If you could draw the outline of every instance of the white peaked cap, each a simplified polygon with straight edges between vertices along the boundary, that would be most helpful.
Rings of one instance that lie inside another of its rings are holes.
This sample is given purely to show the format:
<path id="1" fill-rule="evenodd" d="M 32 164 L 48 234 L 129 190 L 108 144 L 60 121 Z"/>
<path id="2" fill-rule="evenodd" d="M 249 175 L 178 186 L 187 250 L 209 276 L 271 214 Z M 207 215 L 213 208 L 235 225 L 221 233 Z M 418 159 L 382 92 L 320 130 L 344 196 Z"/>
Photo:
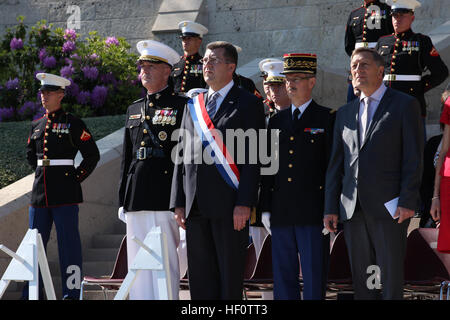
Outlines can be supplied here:
<path id="1" fill-rule="evenodd" d="M 183 37 L 184 36 L 198 36 L 201 38 L 206 34 L 208 33 L 208 29 L 204 26 L 198 23 L 191 21 L 181 21 L 178 26 L 181 31 Z"/>
<path id="2" fill-rule="evenodd" d="M 402 9 L 411 10 L 413 11 L 417 8 L 421 6 L 421 4 L 419 1 L 415 0 L 387 0 L 386 2 L 390 7 L 391 5 L 391 10 L 397 10 Z"/>
<path id="3" fill-rule="evenodd" d="M 264 83 L 280 83 L 284 82 L 285 77 L 282 73 L 284 69 L 284 65 L 283 61 L 277 60 L 279 61 L 269 61 L 263 64 L 262 66 L 263 72 L 267 72 L 267 77 Z"/>
<path id="4" fill-rule="evenodd" d="M 141 61 L 160 62 L 164 62 L 172 66 L 177 63 L 180 59 L 180 55 L 176 51 L 170 47 L 160 42 L 152 40 L 144 40 L 137 43 L 137 49 L 140 55 L 138 60 Z"/>
<path id="5" fill-rule="evenodd" d="M 37 76 L 36 77 L 41 83 L 41 90 L 51 90 L 66 89 L 64 88 L 71 85 L 71 81 L 63 77 L 48 73 L 39 73 L 35 75 Z"/>
<path id="6" fill-rule="evenodd" d="M 261 60 L 259 63 L 259 70 L 262 72 L 264 72 L 263 67 L 264 64 L 269 62 L 273 62 L 277 61 L 282 62 L 284 61 L 274 58 L 268 58 Z"/>

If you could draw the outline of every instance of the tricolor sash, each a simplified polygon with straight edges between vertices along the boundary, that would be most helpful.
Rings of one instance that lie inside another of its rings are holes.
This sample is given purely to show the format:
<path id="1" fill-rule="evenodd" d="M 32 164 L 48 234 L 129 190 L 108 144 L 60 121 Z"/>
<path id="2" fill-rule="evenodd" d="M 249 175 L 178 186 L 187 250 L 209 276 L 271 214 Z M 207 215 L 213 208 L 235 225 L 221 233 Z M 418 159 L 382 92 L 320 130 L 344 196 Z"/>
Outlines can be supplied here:
<path id="1" fill-rule="evenodd" d="M 214 134 L 215 128 L 206 110 L 204 98 L 204 93 L 199 94 L 188 101 L 188 106 L 194 126 L 198 135 L 202 138 L 202 143 L 205 148 L 209 147 L 212 151 L 211 156 L 220 174 L 227 184 L 234 189 L 237 190 L 239 185 L 239 172 L 236 165 L 227 150 L 220 136 Z"/>

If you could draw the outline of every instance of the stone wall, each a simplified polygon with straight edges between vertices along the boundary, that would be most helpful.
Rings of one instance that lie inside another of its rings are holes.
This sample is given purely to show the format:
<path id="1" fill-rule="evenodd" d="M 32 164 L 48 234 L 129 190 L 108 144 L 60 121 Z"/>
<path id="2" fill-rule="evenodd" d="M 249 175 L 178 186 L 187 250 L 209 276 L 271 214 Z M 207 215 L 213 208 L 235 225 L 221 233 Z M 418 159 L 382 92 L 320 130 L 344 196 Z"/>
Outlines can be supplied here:
<path id="1" fill-rule="evenodd" d="M 81 15 L 80 32 L 86 34 L 92 30 L 98 30 L 101 35 L 125 37 L 133 46 L 133 51 L 137 41 L 149 38 L 162 41 L 176 49 L 181 54 L 182 50 L 176 31 L 161 32 L 161 28 L 156 27 L 157 18 L 171 10 L 168 23 L 173 25 L 187 17 L 194 17 L 209 28 L 209 33 L 205 36 L 204 43 L 215 40 L 227 40 L 243 48 L 238 66 L 243 66 L 257 58 L 278 57 L 287 52 L 313 52 L 318 54 L 319 71 L 319 81 L 314 93 L 315 98 L 321 103 L 336 108 L 345 103 L 346 91 L 345 74 L 348 69 L 349 59 L 345 53 L 343 41 L 346 20 L 350 12 L 361 4 L 363 0 L 197 0 L 193 1 L 175 0 L 133 0 L 129 1 L 109 0 L 102 1 L 96 0 L 87 1 L 75 0 L 70 1 L 32 0 L 0 0 L 0 33 L 7 26 L 14 24 L 17 15 L 25 15 L 27 24 L 32 24 L 41 19 L 45 19 L 57 26 L 65 28 L 70 14 L 66 12 L 69 5 L 79 5 Z M 450 0 L 421 0 L 423 6 L 417 10 L 413 30 L 427 34 L 450 20 Z M 431 91 L 427 96 L 429 107 L 429 124 L 436 123 L 439 117 L 439 94 L 443 91 L 443 86 Z M 447 45 L 439 50 L 447 64 L 450 65 L 450 53 Z M 256 74 L 246 74 L 258 83 L 259 79 Z M 191 10 L 188 16 L 186 10 Z"/>

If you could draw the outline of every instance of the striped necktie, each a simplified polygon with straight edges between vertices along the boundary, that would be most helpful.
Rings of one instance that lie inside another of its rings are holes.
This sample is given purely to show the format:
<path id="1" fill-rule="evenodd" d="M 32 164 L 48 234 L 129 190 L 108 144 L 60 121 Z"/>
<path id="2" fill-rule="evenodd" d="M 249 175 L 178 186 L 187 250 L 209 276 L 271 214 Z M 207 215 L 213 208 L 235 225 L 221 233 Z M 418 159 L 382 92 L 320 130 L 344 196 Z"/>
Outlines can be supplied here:
<path id="1" fill-rule="evenodd" d="M 217 100 L 220 96 L 219 92 L 214 92 L 211 97 L 208 98 L 208 101 L 206 107 L 207 112 L 210 118 L 212 119 L 215 114 L 217 110 Z"/>

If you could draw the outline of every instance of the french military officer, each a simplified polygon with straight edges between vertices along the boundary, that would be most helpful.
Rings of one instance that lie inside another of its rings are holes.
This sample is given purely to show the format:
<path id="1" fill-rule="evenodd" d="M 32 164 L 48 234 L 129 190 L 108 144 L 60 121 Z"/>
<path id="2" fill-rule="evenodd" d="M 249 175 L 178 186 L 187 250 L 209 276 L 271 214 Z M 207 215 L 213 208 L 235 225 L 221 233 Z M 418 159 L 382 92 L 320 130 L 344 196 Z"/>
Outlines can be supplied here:
<path id="1" fill-rule="evenodd" d="M 173 83 L 174 91 L 178 93 L 185 93 L 194 88 L 206 88 L 206 83 L 203 77 L 203 65 L 201 61 L 202 57 L 199 53 L 199 50 L 201 46 L 203 36 L 208 33 L 208 29 L 201 24 L 190 21 L 183 21 L 179 23 L 179 28 L 181 32 L 180 38 L 182 39 L 182 45 L 184 54 L 181 58 L 173 67 L 171 75 L 171 79 Z"/>
<path id="2" fill-rule="evenodd" d="M 317 58 L 315 54 L 284 54 L 284 71 L 287 91 L 291 101 L 290 107 L 280 111 L 269 120 L 268 130 L 279 129 L 279 170 L 275 175 L 263 176 L 263 183 L 261 195 L 263 218 L 268 216 L 270 222 L 264 224 L 272 233 L 272 255 L 274 286 L 274 299 L 300 300 L 299 269 L 299 253 L 304 284 L 303 299 L 324 299 L 329 249 L 329 236 L 322 235 L 322 220 L 324 201 L 325 174 L 331 150 L 333 123 L 335 118 L 333 110 L 319 105 L 312 99 L 312 91 L 316 82 Z"/>
<path id="3" fill-rule="evenodd" d="M 178 60 L 178 54 L 171 48 L 157 41 L 147 40 L 138 42 L 137 47 L 140 54 L 139 58 L 141 81 L 147 92 L 146 97 L 136 101 L 127 108 L 119 190 L 119 217 L 126 221 L 127 227 L 127 238 L 128 262 L 130 266 L 140 247 L 131 239 L 135 236 L 143 240 L 153 227 L 160 227 L 162 232 L 166 233 L 171 277 L 171 299 L 178 299 L 180 273 L 177 249 L 180 239 L 179 230 L 173 214 L 169 209 L 170 189 L 174 163 L 171 160 L 171 152 L 176 143 L 172 138 L 172 134 L 180 125 L 186 99 L 175 94 L 168 84 L 168 80 L 173 66 Z M 146 270 L 140 272 L 130 292 L 130 300 L 145 300 L 158 299 L 158 284 L 155 271 Z"/>
<path id="4" fill-rule="evenodd" d="M 33 185 L 29 210 L 29 229 L 38 229 L 46 248 L 54 221 L 57 235 L 63 299 L 78 299 L 80 292 L 79 287 L 72 288 L 67 285 L 69 275 L 72 279 L 77 273 L 81 279 L 82 265 L 81 243 L 78 223 L 79 203 L 83 202 L 81 184 L 94 170 L 100 158 L 99 151 L 91 134 L 84 122 L 73 115 L 62 110 L 61 103 L 64 97 L 65 87 L 70 86 L 70 81 L 62 77 L 47 73 L 39 73 L 35 76 L 41 83 L 40 94 L 43 106 L 46 110 L 46 114 L 40 119 L 33 121 L 27 145 L 27 161 L 35 171 L 35 179 Z M 76 168 L 74 165 L 74 158 L 79 150 L 84 160 Z M 24 298 L 28 295 L 24 289 Z"/>

